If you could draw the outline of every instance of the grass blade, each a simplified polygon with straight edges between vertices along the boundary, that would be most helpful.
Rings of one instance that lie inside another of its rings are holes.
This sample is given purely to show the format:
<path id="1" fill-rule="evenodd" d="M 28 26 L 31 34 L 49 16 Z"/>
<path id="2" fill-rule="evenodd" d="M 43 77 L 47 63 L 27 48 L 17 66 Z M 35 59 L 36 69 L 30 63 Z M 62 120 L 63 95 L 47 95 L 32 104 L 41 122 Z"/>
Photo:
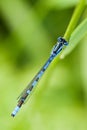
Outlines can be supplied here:
<path id="1" fill-rule="evenodd" d="M 61 60 L 63 58 L 72 52 L 74 48 L 78 45 L 80 41 L 87 33 L 87 17 L 81 24 L 77 26 L 77 27 L 73 32 L 71 36 L 69 41 L 69 45 L 68 45 L 66 49 L 65 47 L 65 49 L 60 56 Z"/>

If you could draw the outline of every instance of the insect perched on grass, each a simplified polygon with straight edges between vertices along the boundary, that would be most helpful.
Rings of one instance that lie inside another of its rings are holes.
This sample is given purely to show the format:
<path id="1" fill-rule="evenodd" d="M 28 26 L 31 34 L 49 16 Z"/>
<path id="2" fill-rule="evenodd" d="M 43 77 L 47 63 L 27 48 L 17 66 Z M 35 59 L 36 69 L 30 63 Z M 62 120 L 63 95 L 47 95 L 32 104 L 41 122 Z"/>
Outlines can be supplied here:
<path id="1" fill-rule="evenodd" d="M 20 95 L 18 99 L 18 103 L 11 115 L 12 116 L 14 117 L 20 109 L 21 107 L 24 103 L 27 98 L 31 93 L 33 89 L 37 84 L 40 79 L 50 64 L 57 55 L 61 52 L 65 45 L 66 47 L 68 44 L 68 43 L 64 38 L 60 37 L 59 37 L 57 42 L 55 46 L 53 48 L 51 52 L 50 56 L 46 62 L 40 70 L 35 76 L 32 80 Z"/>

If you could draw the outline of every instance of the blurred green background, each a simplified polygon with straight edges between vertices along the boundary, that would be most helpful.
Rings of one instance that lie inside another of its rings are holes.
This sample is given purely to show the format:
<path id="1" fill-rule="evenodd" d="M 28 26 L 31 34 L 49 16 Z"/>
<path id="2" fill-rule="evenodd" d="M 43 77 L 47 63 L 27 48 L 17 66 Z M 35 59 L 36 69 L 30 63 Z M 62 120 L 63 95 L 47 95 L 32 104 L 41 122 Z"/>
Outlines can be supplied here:
<path id="1" fill-rule="evenodd" d="M 85 37 L 69 56 L 68 56 L 63 60 L 59 61 L 53 68 L 52 66 L 53 62 L 48 69 L 39 83 L 36 89 L 28 101 L 22 108 L 16 117 L 14 119 L 10 116 L 17 102 L 16 99 L 20 93 L 26 86 L 36 73 L 41 67 L 47 59 L 49 57 L 50 51 L 53 46 L 56 42 L 58 36 L 63 36 L 71 18 L 73 12 L 76 5 L 79 0 L 72 0 L 74 1 L 66 0 L 43 0 L 45 1 L 39 0 L 0 0 L 0 130 L 39 130 L 37 129 L 46 130 L 87 130 L 87 85 L 87 36 Z M 86 9 L 83 15 L 80 20 L 80 21 L 87 16 L 87 11 Z"/>

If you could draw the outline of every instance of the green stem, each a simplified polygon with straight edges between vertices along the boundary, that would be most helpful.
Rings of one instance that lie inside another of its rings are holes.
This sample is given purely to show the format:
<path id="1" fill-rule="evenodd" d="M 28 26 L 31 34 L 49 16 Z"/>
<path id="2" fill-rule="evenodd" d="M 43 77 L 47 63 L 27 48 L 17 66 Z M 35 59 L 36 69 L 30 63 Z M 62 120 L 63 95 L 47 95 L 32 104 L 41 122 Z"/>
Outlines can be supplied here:
<path id="1" fill-rule="evenodd" d="M 69 40 L 70 37 L 78 22 L 80 18 L 82 13 L 84 10 L 86 5 L 86 1 L 84 0 L 80 0 L 80 1 L 77 6 L 73 14 L 69 24 L 66 31 L 64 35 L 64 38 L 67 40 Z"/>

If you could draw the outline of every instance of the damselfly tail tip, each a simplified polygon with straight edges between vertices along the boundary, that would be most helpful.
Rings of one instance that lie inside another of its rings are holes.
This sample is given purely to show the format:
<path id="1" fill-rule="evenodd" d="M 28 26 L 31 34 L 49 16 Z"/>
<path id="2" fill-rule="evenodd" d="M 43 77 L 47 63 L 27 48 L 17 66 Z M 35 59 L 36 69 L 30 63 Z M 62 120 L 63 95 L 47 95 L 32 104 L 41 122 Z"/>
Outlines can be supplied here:
<path id="1" fill-rule="evenodd" d="M 11 116 L 14 117 L 16 116 L 12 113 Z"/>
<path id="2" fill-rule="evenodd" d="M 16 106 L 14 110 L 11 115 L 12 117 L 16 117 L 15 116 L 18 112 L 20 108 L 19 106 Z"/>

